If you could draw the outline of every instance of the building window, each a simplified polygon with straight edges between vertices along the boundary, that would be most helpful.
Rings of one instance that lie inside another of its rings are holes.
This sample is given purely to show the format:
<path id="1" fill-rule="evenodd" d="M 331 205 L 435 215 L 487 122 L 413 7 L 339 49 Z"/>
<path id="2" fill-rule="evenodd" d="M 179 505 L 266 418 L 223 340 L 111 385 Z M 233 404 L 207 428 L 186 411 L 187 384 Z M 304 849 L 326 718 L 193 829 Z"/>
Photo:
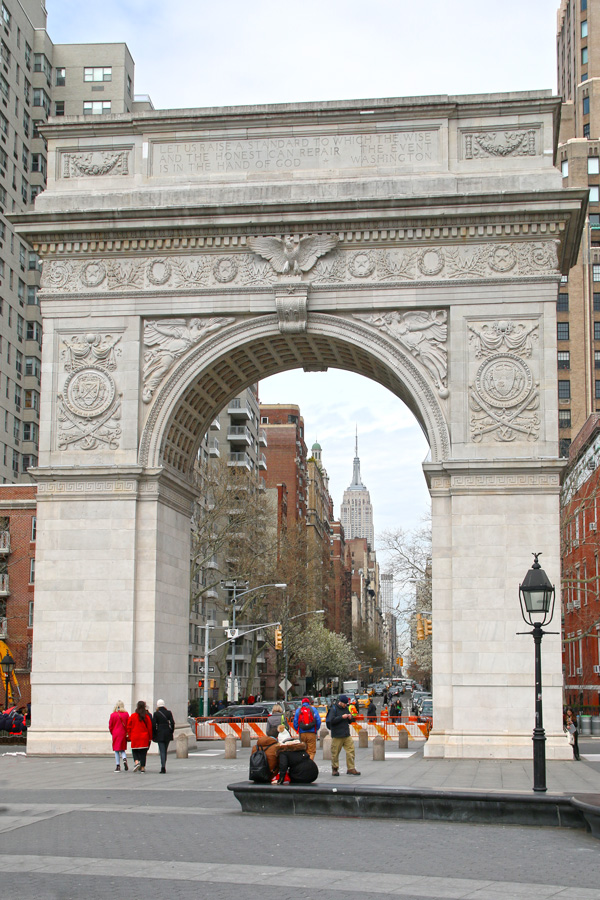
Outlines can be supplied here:
<path id="1" fill-rule="evenodd" d="M 590 156 L 587 163 L 588 167 L 588 174 L 592 174 L 592 175 L 600 173 L 600 158 L 596 156 Z"/>
<path id="2" fill-rule="evenodd" d="M 93 115 L 110 114 L 111 110 L 111 101 L 84 101 L 83 106 L 83 115 Z"/>
<path id="3" fill-rule="evenodd" d="M 33 88 L 33 107 L 43 107 L 47 115 L 50 115 L 51 106 L 50 105 L 50 99 L 48 95 L 44 89 L 40 88 Z"/>
<path id="4" fill-rule="evenodd" d="M 589 48 L 585 47 L 581 49 L 581 61 L 582 65 L 587 65 L 588 61 L 588 49 Z"/>
<path id="5" fill-rule="evenodd" d="M 30 600 L 28 606 L 28 627 L 31 628 L 33 627 L 34 603 L 34 601 Z"/>
<path id="6" fill-rule="evenodd" d="M 588 76 L 587 71 L 586 73 L 582 73 L 581 77 L 581 81 L 583 82 L 588 80 Z"/>
<path id="7" fill-rule="evenodd" d="M 558 414 L 559 424 L 559 429 L 567 428 L 571 427 L 571 410 L 559 410 Z"/>
<path id="8" fill-rule="evenodd" d="M 581 3 L 580 8 L 582 12 L 587 10 L 587 0 L 581 0 Z"/>
<path id="9" fill-rule="evenodd" d="M 36 423 L 24 422 L 23 425 L 23 441 L 31 441 L 37 444 L 38 436 L 38 427 Z"/>
<path id="10" fill-rule="evenodd" d="M 569 448 L 571 444 L 571 439 L 561 439 L 559 442 L 559 455 L 562 459 L 568 457 L 569 453 Z"/>
<path id="11" fill-rule="evenodd" d="M 31 539 L 30 537 L 31 542 L 35 542 L 36 540 L 37 528 L 37 517 L 33 515 L 31 525 Z"/>
<path id="12" fill-rule="evenodd" d="M 557 356 L 557 369 L 568 370 L 570 369 L 570 351 L 558 351 Z"/>
<path id="13" fill-rule="evenodd" d="M 127 74 L 126 77 L 126 88 L 128 96 L 131 97 L 132 95 L 132 80 L 129 74 Z"/>
<path id="14" fill-rule="evenodd" d="M 66 68 L 60 67 L 61 68 L 56 68 L 55 73 L 55 86 L 65 86 L 66 80 Z"/>
<path id="15" fill-rule="evenodd" d="M 39 394 L 37 391 L 29 389 L 25 389 L 25 408 L 30 409 L 39 410 Z"/>
<path id="16" fill-rule="evenodd" d="M 600 186 L 590 186 L 589 191 L 589 203 L 598 203 L 600 200 Z"/>
<path id="17" fill-rule="evenodd" d="M 65 105 L 64 101 L 55 101 L 55 116 L 65 116 Z"/>
<path id="18" fill-rule="evenodd" d="M 568 177 L 569 171 L 569 161 L 564 159 L 561 163 L 561 169 L 562 177 L 564 178 Z"/>
<path id="19" fill-rule="evenodd" d="M 589 96 L 583 98 L 583 115 L 589 115 L 590 109 L 590 103 Z"/>
<path id="20" fill-rule="evenodd" d="M 38 172 L 46 176 L 46 161 L 44 155 L 41 153 L 32 153 L 31 162 L 31 168 L 32 172 Z"/>
<path id="21" fill-rule="evenodd" d="M 559 293 L 557 300 L 557 312 L 569 312 L 569 295 L 566 293 Z"/>
<path id="22" fill-rule="evenodd" d="M 33 285 L 29 285 L 27 288 L 27 305 L 38 305 L 37 286 Z"/>
<path id="23" fill-rule="evenodd" d="M 596 341 L 600 341 L 600 322 L 595 320 L 594 325 L 594 340 Z"/>
<path id="24" fill-rule="evenodd" d="M 600 369 L 600 351 L 594 351 L 594 368 L 596 369 Z"/>
<path id="25" fill-rule="evenodd" d="M 4 24 L 6 28 L 10 29 L 11 25 L 11 14 L 3 2 L 1 8 L 2 17 Z"/>
<path id="26" fill-rule="evenodd" d="M 31 467 L 37 466 L 38 460 L 37 456 L 29 454 L 23 455 L 22 462 L 22 469 L 24 473 Z"/>
<path id="27" fill-rule="evenodd" d="M 24 320 L 22 316 L 18 315 L 17 318 L 17 336 L 19 341 L 23 341 L 24 329 Z"/>
<path id="28" fill-rule="evenodd" d="M 44 53 L 34 53 L 34 72 L 42 73 L 46 75 L 47 82 L 50 87 L 51 84 L 51 78 L 52 66 Z"/>
<path id="29" fill-rule="evenodd" d="M 34 584 L 35 580 L 35 558 L 31 558 L 30 561 L 30 567 L 29 582 L 30 584 Z"/>
<path id="30" fill-rule="evenodd" d="M 18 476 L 20 469 L 20 456 L 18 451 L 13 450 L 13 461 L 12 465 L 13 471 L 13 475 Z"/>
<path id="31" fill-rule="evenodd" d="M 595 399 L 600 399 L 600 380 L 595 380 Z"/>
<path id="32" fill-rule="evenodd" d="M 26 336 L 27 340 L 34 340 L 41 344 L 42 335 L 42 331 L 40 323 L 33 321 L 27 321 Z"/>
<path id="33" fill-rule="evenodd" d="M 599 226 L 600 224 L 600 214 L 590 214 L 588 218 L 590 226 Z"/>
<path id="34" fill-rule="evenodd" d="M 588 24 L 587 20 L 583 20 L 581 23 L 581 38 L 584 38 L 588 36 Z"/>
<path id="35" fill-rule="evenodd" d="M 86 67 L 84 70 L 84 82 L 110 82 L 112 79 L 112 67 Z"/>
<path id="36" fill-rule="evenodd" d="M 570 380 L 558 380 L 558 396 L 560 400 L 567 400 L 571 398 L 570 384 Z"/>
<path id="37" fill-rule="evenodd" d="M 594 282 L 600 281 L 600 265 L 594 264 L 592 267 L 592 277 Z"/>
<path id="38" fill-rule="evenodd" d="M 32 356 L 27 356 L 25 363 L 25 372 L 26 376 L 31 376 L 35 377 L 39 380 L 41 376 L 41 363 L 38 357 Z"/>
<path id="39" fill-rule="evenodd" d="M 569 341 L 569 322 L 558 322 L 557 325 L 557 340 L 564 341 Z M 29 324 L 33 323 L 27 323 L 29 328 Z"/>
<path id="40" fill-rule="evenodd" d="M 583 125 L 583 137 L 585 138 L 589 138 L 590 136 L 590 125 L 591 124 L 587 123 Z"/>

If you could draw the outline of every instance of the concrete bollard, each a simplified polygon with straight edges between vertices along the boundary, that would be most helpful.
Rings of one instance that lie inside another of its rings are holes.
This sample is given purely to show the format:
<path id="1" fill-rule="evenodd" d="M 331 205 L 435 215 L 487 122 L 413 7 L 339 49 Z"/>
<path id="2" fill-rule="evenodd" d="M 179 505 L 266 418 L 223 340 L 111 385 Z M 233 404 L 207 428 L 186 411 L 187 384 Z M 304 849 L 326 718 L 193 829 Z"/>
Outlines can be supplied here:
<path id="1" fill-rule="evenodd" d="M 369 739 L 368 732 L 366 728 L 361 728 L 358 734 L 358 745 L 359 749 L 362 748 L 368 748 Z"/>
<path id="2" fill-rule="evenodd" d="M 383 737 L 379 735 L 373 739 L 373 761 L 381 761 L 385 760 L 385 741 Z"/>
<path id="3" fill-rule="evenodd" d="M 188 751 L 189 747 L 188 740 L 188 736 L 182 733 L 177 736 L 176 741 L 176 758 L 181 759 L 188 758 Z"/>
<path id="4" fill-rule="evenodd" d="M 326 736 L 323 742 L 323 760 L 331 760 L 331 736 Z"/>
<path id="5" fill-rule="evenodd" d="M 408 749 L 408 731 L 403 728 L 399 728 L 398 733 L 398 749 Z"/>
<path id="6" fill-rule="evenodd" d="M 235 759 L 237 755 L 236 737 L 232 735 L 228 735 L 225 739 L 225 759 Z"/>
<path id="7" fill-rule="evenodd" d="M 251 745 L 251 731 L 247 728 L 242 728 L 241 735 L 241 748 L 249 748 Z"/>
<path id="8" fill-rule="evenodd" d="M 321 749 L 323 748 L 323 744 L 325 739 L 329 734 L 329 732 L 327 728 L 323 726 L 320 731 L 319 736 L 319 741 Z"/>

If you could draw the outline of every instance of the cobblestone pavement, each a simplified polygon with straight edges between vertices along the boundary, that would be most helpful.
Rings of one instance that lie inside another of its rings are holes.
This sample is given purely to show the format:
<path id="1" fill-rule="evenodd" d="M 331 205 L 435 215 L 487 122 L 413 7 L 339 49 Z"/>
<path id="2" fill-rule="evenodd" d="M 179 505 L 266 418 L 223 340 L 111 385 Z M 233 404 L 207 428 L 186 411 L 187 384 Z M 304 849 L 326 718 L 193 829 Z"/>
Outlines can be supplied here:
<path id="1" fill-rule="evenodd" d="M 366 819 L 244 816 L 226 784 L 246 779 L 249 750 L 238 750 L 238 759 L 225 761 L 221 744 L 200 745 L 186 760 L 169 759 L 167 776 L 160 776 L 157 757 L 149 757 L 147 774 L 113 773 L 112 758 L 33 758 L 5 755 L 0 758 L 0 897 L 4 900 L 140 900 L 168 898 L 209 900 L 337 900 L 343 892 L 348 900 L 456 898 L 460 900 L 600 900 L 600 843 L 581 830 Z M 376 764 L 363 749 L 357 759 L 363 783 L 519 790 L 531 790 L 531 762 L 424 760 L 420 751 L 411 756 L 391 756 Z M 581 747 L 589 762 L 548 764 L 548 789 L 554 791 L 600 793 L 600 765 L 591 742 Z M 322 781 L 328 781 L 329 766 L 318 755 Z"/>

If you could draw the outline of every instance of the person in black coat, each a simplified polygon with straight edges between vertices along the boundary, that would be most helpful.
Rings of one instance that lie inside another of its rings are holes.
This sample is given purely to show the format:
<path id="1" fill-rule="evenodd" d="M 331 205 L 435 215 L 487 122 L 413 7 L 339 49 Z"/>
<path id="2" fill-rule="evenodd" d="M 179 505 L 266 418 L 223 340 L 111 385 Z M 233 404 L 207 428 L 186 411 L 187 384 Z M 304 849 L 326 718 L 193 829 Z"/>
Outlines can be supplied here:
<path id="1" fill-rule="evenodd" d="M 368 722 L 375 722 L 377 718 L 377 708 L 374 701 L 371 696 L 366 712 Z"/>
<path id="2" fill-rule="evenodd" d="M 281 730 L 278 736 L 278 741 L 280 745 L 279 760 L 279 779 L 278 784 L 283 784 L 287 773 L 290 783 L 308 784 L 313 782 L 317 779 L 319 772 L 317 765 L 310 757 L 304 743 L 292 737 L 287 729 L 280 725 Z"/>
<path id="3" fill-rule="evenodd" d="M 152 738 L 158 745 L 160 756 L 161 765 L 160 774 L 166 774 L 166 763 L 168 746 L 173 738 L 175 727 L 174 719 L 171 711 L 167 709 L 163 700 L 159 699 L 157 702 L 157 707 L 152 719 L 153 733 Z"/>

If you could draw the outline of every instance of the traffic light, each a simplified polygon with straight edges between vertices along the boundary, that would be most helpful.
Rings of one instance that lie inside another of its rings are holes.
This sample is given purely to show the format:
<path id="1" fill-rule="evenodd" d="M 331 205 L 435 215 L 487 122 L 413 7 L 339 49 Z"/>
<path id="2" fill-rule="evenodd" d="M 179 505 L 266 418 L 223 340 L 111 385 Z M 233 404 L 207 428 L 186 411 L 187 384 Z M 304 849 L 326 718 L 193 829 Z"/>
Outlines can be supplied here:
<path id="1" fill-rule="evenodd" d="M 198 687 L 201 688 L 202 688 L 203 684 L 203 682 L 204 681 L 200 680 L 198 682 Z"/>
<path id="2" fill-rule="evenodd" d="M 358 671 L 361 671 L 361 665 L 359 662 L 358 667 Z"/>
<path id="3" fill-rule="evenodd" d="M 277 628 L 275 631 L 275 650 L 279 651 L 283 649 L 282 632 L 281 628 Z"/>
<path id="4" fill-rule="evenodd" d="M 424 626 L 421 614 L 417 614 L 417 624 L 416 628 L 417 634 L 417 640 L 423 640 L 425 636 Z"/>
<path id="5" fill-rule="evenodd" d="M 400 667 L 403 667 L 404 663 L 403 662 L 403 657 L 400 657 L 399 659 L 399 663 Z"/>
<path id="6" fill-rule="evenodd" d="M 401 659 L 402 658 L 398 657 L 396 659 L 396 666 L 401 665 Z"/>
<path id="7" fill-rule="evenodd" d="M 425 636 L 431 636 L 432 634 L 432 620 L 430 619 L 425 619 L 424 622 L 424 630 Z"/>

